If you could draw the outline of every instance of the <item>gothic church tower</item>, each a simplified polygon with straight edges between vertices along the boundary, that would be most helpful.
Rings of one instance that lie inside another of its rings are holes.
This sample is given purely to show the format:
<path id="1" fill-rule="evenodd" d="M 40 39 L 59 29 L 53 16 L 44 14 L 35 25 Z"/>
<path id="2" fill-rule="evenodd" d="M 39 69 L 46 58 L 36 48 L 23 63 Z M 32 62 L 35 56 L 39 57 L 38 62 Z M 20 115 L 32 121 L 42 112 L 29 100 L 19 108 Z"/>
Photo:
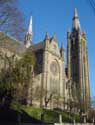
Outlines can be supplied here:
<path id="1" fill-rule="evenodd" d="M 67 72 L 68 78 L 72 80 L 72 93 L 73 99 L 79 101 L 77 102 L 81 102 L 80 105 L 81 106 L 82 104 L 82 108 L 84 105 L 84 109 L 87 110 L 89 108 L 90 104 L 90 92 L 89 81 L 89 77 L 88 60 L 88 55 L 86 41 L 86 34 L 83 32 L 81 30 L 79 19 L 77 12 L 77 8 L 76 10 L 75 8 L 74 13 L 72 28 L 72 31 L 67 33 L 67 42 L 68 40 L 67 47 L 67 65 L 68 69 Z"/>

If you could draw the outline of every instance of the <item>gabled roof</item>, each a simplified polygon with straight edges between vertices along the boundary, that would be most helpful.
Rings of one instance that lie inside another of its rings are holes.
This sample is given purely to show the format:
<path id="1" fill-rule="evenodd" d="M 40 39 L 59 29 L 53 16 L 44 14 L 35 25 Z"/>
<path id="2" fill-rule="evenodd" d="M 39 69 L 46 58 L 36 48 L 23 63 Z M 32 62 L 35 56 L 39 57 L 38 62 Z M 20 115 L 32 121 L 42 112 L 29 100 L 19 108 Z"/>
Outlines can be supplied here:
<path id="1" fill-rule="evenodd" d="M 8 36 L 2 32 L 0 32 L 0 48 L 3 48 L 7 49 L 15 54 L 23 54 L 21 53 L 25 52 L 26 48 L 25 48 L 24 44 L 17 40 L 9 36 Z"/>

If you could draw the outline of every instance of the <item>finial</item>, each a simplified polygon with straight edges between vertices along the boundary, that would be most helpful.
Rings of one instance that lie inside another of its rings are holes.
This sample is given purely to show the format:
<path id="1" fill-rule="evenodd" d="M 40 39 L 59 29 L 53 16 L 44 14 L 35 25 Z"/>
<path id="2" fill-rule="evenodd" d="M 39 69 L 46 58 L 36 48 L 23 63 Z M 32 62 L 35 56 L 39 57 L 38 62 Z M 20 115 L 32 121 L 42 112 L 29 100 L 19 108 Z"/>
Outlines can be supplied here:
<path id="1" fill-rule="evenodd" d="M 75 8 L 74 11 L 74 17 L 78 17 L 77 8 Z"/>
<path id="2" fill-rule="evenodd" d="M 48 32 L 46 32 L 45 36 L 45 40 L 48 40 L 49 38 Z"/>
<path id="3" fill-rule="evenodd" d="M 54 33 L 52 37 L 53 40 L 56 41 L 56 33 Z"/>

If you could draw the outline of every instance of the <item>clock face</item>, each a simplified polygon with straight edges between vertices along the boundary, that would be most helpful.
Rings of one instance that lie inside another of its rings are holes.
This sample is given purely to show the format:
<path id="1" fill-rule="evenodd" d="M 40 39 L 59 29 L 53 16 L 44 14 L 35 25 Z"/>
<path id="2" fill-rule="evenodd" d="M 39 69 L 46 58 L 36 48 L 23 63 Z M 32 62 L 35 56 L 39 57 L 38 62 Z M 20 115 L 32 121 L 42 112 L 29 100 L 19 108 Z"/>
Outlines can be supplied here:
<path id="1" fill-rule="evenodd" d="M 51 71 L 53 75 L 57 75 L 58 73 L 58 66 L 57 62 L 53 61 L 50 65 L 50 71 Z"/>

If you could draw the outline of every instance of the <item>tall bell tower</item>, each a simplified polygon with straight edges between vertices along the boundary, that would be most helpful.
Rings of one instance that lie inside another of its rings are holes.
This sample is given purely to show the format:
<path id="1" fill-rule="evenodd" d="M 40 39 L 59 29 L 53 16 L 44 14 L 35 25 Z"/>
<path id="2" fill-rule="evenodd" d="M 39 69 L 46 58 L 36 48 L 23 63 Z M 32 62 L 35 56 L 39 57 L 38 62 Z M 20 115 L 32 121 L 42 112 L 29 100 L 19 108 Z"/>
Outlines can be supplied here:
<path id="1" fill-rule="evenodd" d="M 88 55 L 86 38 L 86 34 L 83 32 L 82 32 L 79 19 L 77 11 L 77 10 L 75 7 L 73 20 L 72 27 L 72 31 L 67 33 L 67 68 L 68 66 L 67 72 L 68 78 L 72 80 L 72 93 L 73 99 L 78 101 L 80 104 L 80 106 L 84 107 L 85 111 L 86 110 L 90 107 L 90 91 L 89 80 L 89 76 L 88 59 Z"/>

